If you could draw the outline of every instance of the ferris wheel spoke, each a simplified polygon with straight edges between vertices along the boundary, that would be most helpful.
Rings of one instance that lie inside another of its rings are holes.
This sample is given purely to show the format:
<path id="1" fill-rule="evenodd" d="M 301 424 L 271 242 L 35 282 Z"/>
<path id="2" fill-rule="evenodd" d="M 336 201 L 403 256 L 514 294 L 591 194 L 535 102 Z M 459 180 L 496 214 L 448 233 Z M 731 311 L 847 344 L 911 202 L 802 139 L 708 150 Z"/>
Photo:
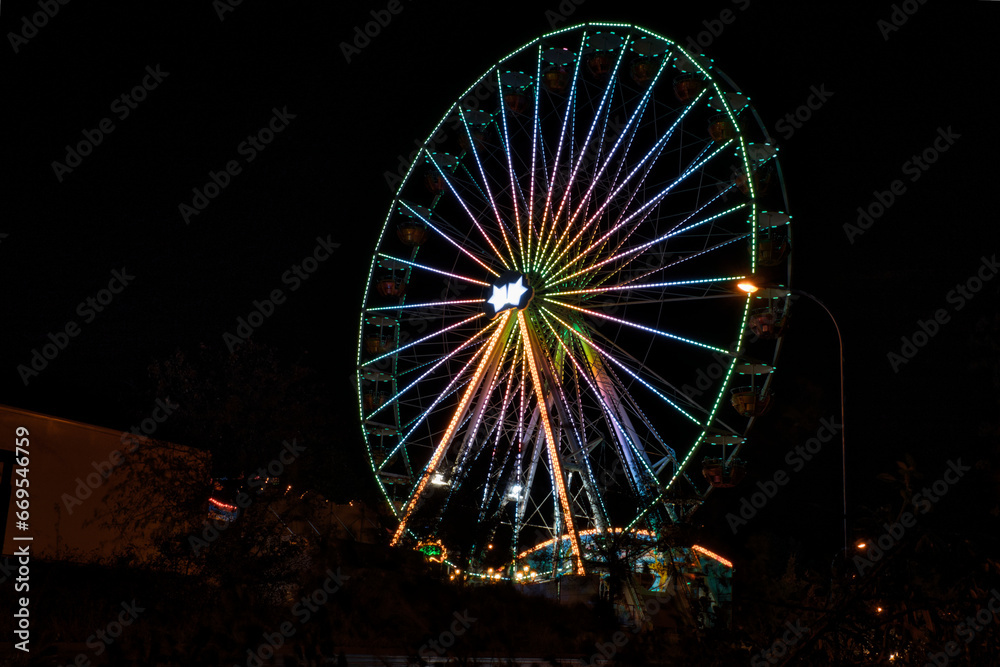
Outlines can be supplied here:
<path id="1" fill-rule="evenodd" d="M 691 175 L 698 172 L 705 164 L 718 155 L 731 144 L 733 140 L 729 140 L 703 158 L 699 155 L 701 159 L 688 168 L 667 186 L 658 192 L 638 209 L 625 217 L 624 209 L 620 221 L 601 237 L 597 243 L 602 242 L 620 228 L 646 212 L 651 210 L 661 202 L 674 188 L 682 183 Z"/>
<path id="2" fill-rule="evenodd" d="M 377 257 L 380 257 L 426 271 L 450 277 L 483 287 L 489 287 L 490 284 L 470 277 L 437 269 L 408 260 L 403 259 L 384 253 L 378 253 Z"/>
<path id="3" fill-rule="evenodd" d="M 486 315 L 483 313 L 478 313 L 472 316 L 452 325 L 443 328 L 427 335 L 367 361 L 368 365 L 376 363 L 381 360 L 396 355 L 401 351 L 422 343 L 442 334 L 455 329 L 463 325 L 468 324 Z"/>
<path id="4" fill-rule="evenodd" d="M 672 231 L 637 246 L 633 246 L 619 253 L 620 247 L 615 249 L 615 253 L 605 258 L 588 265 L 558 280 L 554 280 L 549 284 L 554 287 L 586 274 L 591 273 L 613 262 L 625 261 L 622 265 L 618 267 L 619 271 L 636 259 L 644 251 L 675 236 L 699 226 L 707 224 L 721 217 L 746 208 L 748 204 L 740 204 L 692 224 L 679 231 Z M 704 250 L 699 255 L 721 247 L 729 242 L 726 242 Z M 731 240 L 737 240 L 749 236 L 748 234 L 743 234 Z M 645 278 L 649 273 L 632 278 L 634 280 Z M 649 272 L 654 273 L 668 267 L 664 266 Z"/>
<path id="5" fill-rule="evenodd" d="M 482 337 L 486 335 L 490 330 L 495 327 L 500 320 L 494 320 L 456 348 L 443 356 L 426 371 L 394 395 L 386 400 L 384 404 L 374 411 L 365 417 L 366 421 L 383 409 L 398 400 L 408 392 L 419 386 L 419 383 L 427 378 L 436 370 L 444 365 L 458 354 L 474 344 Z"/>
<path id="6" fill-rule="evenodd" d="M 499 380 L 497 372 L 508 351 L 511 337 L 507 337 L 502 352 L 493 359 L 484 377 L 480 381 L 480 388 L 475 399 L 470 401 L 466 423 L 465 435 L 461 439 L 455 456 L 454 471 L 446 498 L 438 512 L 439 517 L 446 511 L 454 495 L 465 483 L 469 466 L 477 461 L 485 448 L 476 446 L 478 434 L 486 412 L 492 401 L 495 389 Z M 485 438 L 488 442 L 492 432 L 488 427 Z"/>
<path id="7" fill-rule="evenodd" d="M 473 377 L 463 378 L 466 372 L 481 354 L 480 349 L 451 380 L 445 390 L 437 394 L 427 409 L 410 422 L 403 426 L 404 430 L 408 428 L 407 432 L 392 449 L 386 458 L 386 464 L 394 456 L 401 451 L 406 451 L 406 446 L 410 443 L 410 439 L 418 428 L 435 412 L 435 408 L 459 389 L 467 385 Z M 430 432 L 431 437 L 435 438 L 436 432 Z"/>
<path id="8" fill-rule="evenodd" d="M 366 312 L 392 311 L 401 310 L 407 310 L 421 308 L 443 308 L 461 305 L 480 304 L 484 303 L 486 299 L 469 299 L 465 300 L 456 300 L 407 304 L 367 308 Z"/>
<path id="9" fill-rule="evenodd" d="M 427 158 L 443 180 L 455 199 L 468 216 L 474 226 L 481 234 L 494 253 L 496 257 L 508 270 L 511 268 L 505 257 L 497 248 L 493 240 L 479 222 L 479 217 L 471 211 L 455 185 L 453 174 L 442 167 L 438 162 L 433 153 L 425 148 L 424 152 Z"/>
<path id="10" fill-rule="evenodd" d="M 631 227 L 616 248 L 615 253 L 626 242 L 645 220 L 649 219 L 662 199 L 666 197 L 670 190 L 688 176 L 697 170 L 697 166 L 690 168 L 664 189 L 633 213 L 623 218 L 600 237 L 594 241 L 578 255 L 581 261 L 592 255 L 592 251 L 604 245 L 613 234 L 627 224 L 638 218 L 638 222 Z M 585 268 L 551 284 L 561 284 L 590 270 Z M 577 263 L 573 262 L 566 262 L 561 269 L 553 274 L 552 279 L 571 268 Z M 622 217 L 639 190 L 636 189 L 623 209 Z M 630 249 L 629 253 L 639 251 L 654 244 L 659 241 L 655 241 L 641 246 L 638 250 Z M 592 265 L 596 268 L 608 263 L 607 261 L 602 261 Z"/>
<path id="11" fill-rule="evenodd" d="M 542 238 L 546 238 L 545 233 L 546 223 L 551 221 L 551 226 L 554 231 L 556 221 L 552 215 L 552 197 L 568 132 L 572 132 L 575 128 L 569 122 L 571 118 L 575 116 L 576 101 L 578 93 L 580 67 L 583 57 L 577 57 L 566 103 L 556 150 L 552 160 L 552 171 L 548 183 L 540 228 L 540 244 Z M 587 31 L 583 30 L 581 36 L 581 41 L 577 53 L 582 54 L 586 44 Z M 543 250 L 540 245 L 533 266 L 538 269 L 537 264 L 543 254 Z"/>
<path id="12" fill-rule="evenodd" d="M 510 373 L 507 378 L 505 392 L 496 416 L 493 430 L 496 434 L 490 459 L 484 486 L 479 517 L 479 523 L 483 522 L 488 511 L 488 507 L 492 504 L 492 498 L 496 495 L 504 476 L 504 472 L 513 449 L 513 442 L 511 442 L 506 456 L 498 458 L 498 452 L 501 447 L 501 439 L 505 432 L 506 424 L 504 418 L 509 403 L 513 400 L 512 391 L 514 384 L 514 374 Z M 494 465 L 500 466 L 498 470 L 494 473 Z M 492 439 L 492 432 L 487 438 Z"/>
<path id="13" fill-rule="evenodd" d="M 594 117 L 580 146 L 579 156 L 575 159 L 556 212 L 552 218 L 552 226 L 550 235 L 546 239 L 539 256 L 544 262 L 548 249 L 549 243 L 555 234 L 557 224 L 560 219 L 572 193 L 573 185 L 590 144 L 591 138 L 601 119 L 605 114 L 605 108 L 615 86 L 617 73 L 627 50 L 622 49 L 608 78 L 608 82 L 597 107 L 594 112 Z M 571 225 L 572 219 L 567 222 L 566 230 Z M 596 176 L 591 182 L 596 184 Z M 588 192 L 593 190 L 593 183 Z"/>
<path id="14" fill-rule="evenodd" d="M 405 532 L 407 521 L 421 497 L 423 491 L 451 443 L 455 431 L 464 417 L 466 410 L 474 392 L 478 389 L 480 383 L 493 358 L 493 352 L 502 334 L 507 330 L 510 319 L 510 311 L 502 314 L 502 322 L 484 350 L 479 363 L 453 415 L 452 419 L 433 454 L 427 464 L 416 487 L 412 491 L 399 526 L 392 539 L 391 545 L 395 545 Z"/>
<path id="15" fill-rule="evenodd" d="M 500 120 L 496 122 L 500 145 L 505 163 L 502 172 L 503 188 L 510 188 L 511 206 L 514 211 L 515 219 L 519 223 L 515 225 L 519 241 L 518 247 L 522 255 L 522 266 L 526 265 L 528 253 L 530 253 L 530 235 L 526 235 L 523 230 L 531 232 L 535 231 L 530 222 L 530 201 L 516 175 L 523 164 L 514 165 L 514 149 L 508 126 L 506 108 L 501 104 L 499 114 Z M 525 212 L 518 204 L 518 196 L 524 204 Z M 496 179 L 499 187 L 501 178 Z"/>
<path id="16" fill-rule="evenodd" d="M 633 178 L 645 167 L 647 175 L 655 161 L 673 135 L 676 128 L 693 108 L 704 93 L 703 90 L 696 99 L 692 101 L 678 117 L 667 131 L 655 143 L 638 162 L 621 183 L 617 185 L 605 199 L 604 203 L 600 205 L 582 226 L 575 237 L 566 245 L 562 251 L 549 262 L 549 266 L 558 262 L 580 239 L 585 232 L 598 220 L 611 203 L 615 201 L 620 192 L 631 183 Z M 580 254 L 585 255 L 617 229 L 620 224 L 608 232 Z M 635 193 L 640 190 L 640 186 L 646 176 L 644 175 L 635 189 Z M 553 275 L 558 276 L 562 271 L 558 271 Z"/>
<path id="17" fill-rule="evenodd" d="M 593 340 L 585 338 L 578 331 L 571 329 L 572 333 L 580 339 L 584 344 L 589 345 L 605 358 L 623 370 L 630 376 L 648 389 L 687 419 L 699 427 L 704 428 L 706 424 L 682 408 L 679 404 L 641 377 L 634 371 L 607 350 L 596 344 Z M 685 395 L 681 391 L 655 373 L 647 370 L 648 374 L 654 377 L 665 386 L 671 388 L 679 395 Z M 563 321 L 555 315 L 550 313 L 554 319 L 565 325 Z M 641 368 L 645 366 L 629 355 Z M 736 364 L 736 358 L 732 356 L 731 366 Z"/>
<path id="18" fill-rule="evenodd" d="M 585 574 L 578 534 L 575 528 L 571 506 L 560 459 L 558 444 L 549 417 L 538 367 L 539 361 L 536 357 L 536 351 L 530 339 L 530 333 L 522 310 L 517 310 L 517 322 L 531 375 L 535 393 L 539 406 L 548 452 L 549 464 L 557 487 L 558 505 L 562 512 L 562 520 L 569 536 L 578 574 Z"/>
<path id="19" fill-rule="evenodd" d="M 701 251 L 692 253 L 672 262 L 670 262 L 643 274 L 635 276 L 635 280 L 643 280 L 654 274 L 674 267 L 682 263 L 719 250 L 724 247 L 732 243 L 751 238 L 752 234 L 746 233 L 724 241 Z"/>
<path id="20" fill-rule="evenodd" d="M 638 120 L 646 112 L 656 82 L 667 65 L 668 59 L 664 58 L 651 83 L 624 126 L 621 130 L 617 139 L 599 168 L 590 179 L 590 184 L 576 209 L 570 217 L 563 232 L 552 249 L 551 255 L 544 263 L 543 271 L 548 269 L 552 265 L 548 260 L 558 261 L 562 254 L 557 257 L 552 257 L 560 247 L 578 217 L 582 214 L 600 180 L 626 136 L 634 137 L 638 126 Z M 580 157 L 577 162 L 576 170 L 585 155 L 586 141 L 581 148 Z M 620 57 L 615 66 L 616 71 L 620 63 Z M 605 129 L 609 117 L 605 115 Z M 619 164 L 624 165 L 624 154 Z M 602 131 L 602 146 L 605 131 Z"/>
<path id="21" fill-rule="evenodd" d="M 404 206 L 412 215 L 416 217 L 465 255 L 496 277 L 499 277 L 499 273 L 490 267 L 479 257 L 474 254 L 467 248 L 467 244 L 464 244 L 454 239 L 439 226 L 434 224 L 430 219 L 430 217 L 423 214 L 417 209 L 405 201 L 400 200 L 400 205 Z"/>
<path id="22" fill-rule="evenodd" d="M 522 226 L 521 217 L 521 208 L 518 201 L 519 185 L 516 178 L 517 171 L 514 165 L 505 104 L 501 100 L 500 109 L 500 114 L 502 134 L 501 146 L 503 147 L 507 165 L 507 173 L 509 180 L 510 194 L 515 221 L 515 226 L 518 232 L 520 256 L 525 257 L 525 249 L 523 244 L 521 230 Z M 502 86 L 502 78 L 498 68 L 495 72 L 496 79 Z M 530 202 L 525 202 L 526 208 L 530 210 Z M 522 258 L 522 267 L 525 262 Z M 524 199 L 523 192 L 521 198 Z"/>
<path id="23" fill-rule="evenodd" d="M 494 217 L 501 232 L 503 240 L 513 264 L 517 264 L 518 257 L 523 254 L 523 248 L 519 247 L 520 254 L 513 252 L 507 233 L 507 225 L 503 220 L 500 212 L 501 208 L 498 204 L 490 186 L 490 179 L 487 174 L 480 158 L 476 142 L 464 113 L 459 108 L 459 113 L 468 141 L 469 148 L 476 162 Z M 513 186 L 513 170 L 511 166 L 511 182 L 513 202 L 513 207 L 517 221 L 516 228 L 520 238 L 520 233 L 518 208 Z"/>
<path id="24" fill-rule="evenodd" d="M 557 286 L 582 275 L 593 272 L 613 262 L 627 260 L 625 265 L 631 262 L 644 251 L 675 236 L 699 226 L 707 224 L 721 217 L 746 208 L 747 204 L 743 203 L 736 206 L 694 223 L 682 229 L 669 232 L 637 246 L 631 247 L 625 250 L 604 258 L 574 272 L 558 280 L 554 280 L 548 284 L 552 286 Z M 736 238 L 745 238 L 749 235 L 745 234 Z M 715 247 L 721 247 L 721 243 Z"/>
<path id="25" fill-rule="evenodd" d="M 544 148 L 541 144 L 542 140 L 540 134 L 540 108 L 543 53 L 541 44 L 538 44 L 536 61 L 535 96 L 533 109 L 531 147 L 531 162 L 528 174 L 529 182 L 529 194 L 526 202 L 527 206 L 526 235 L 527 239 L 526 256 L 525 262 L 530 265 L 532 261 L 531 250 L 531 241 L 536 235 L 534 220 L 535 204 L 535 194 L 537 167 L 537 161 L 539 157 L 539 149 L 541 145 L 543 161 L 544 159 Z M 542 170 L 543 175 L 547 171 L 543 165 Z"/>
<path id="26" fill-rule="evenodd" d="M 699 285 L 713 285 L 745 279 L 743 275 L 698 279 L 641 284 L 632 284 L 624 283 L 610 286 L 551 292 L 546 292 L 546 296 L 551 297 L 565 296 L 583 294 L 594 294 L 621 291 L 628 291 L 648 289 L 657 289 L 671 287 L 681 287 Z M 625 301 L 624 305 L 630 305 L 631 301 Z M 620 302 L 613 305 L 621 305 Z"/>
<path id="27" fill-rule="evenodd" d="M 577 360 L 571 349 L 559 339 L 560 344 L 576 369 L 585 380 L 612 426 L 612 432 L 618 435 L 622 449 L 632 452 L 623 462 L 632 470 L 631 480 L 639 490 L 645 489 L 649 484 L 642 481 L 643 476 L 634 465 L 636 460 L 642 463 L 648 475 L 655 479 L 655 475 L 643 451 L 639 447 L 639 438 L 623 413 L 612 407 L 611 403 L 616 401 L 608 392 L 607 388 L 602 388 L 602 379 L 597 376 L 598 368 L 585 353 L 584 359 Z M 579 339 L 584 350 L 597 347 L 578 332 L 571 328 L 572 333 Z M 556 331 L 543 309 L 542 314 L 546 324 L 555 335 Z M 605 373 L 604 380 L 609 380 L 612 376 Z M 560 319 L 549 312 L 554 319 Z"/>
<path id="28" fill-rule="evenodd" d="M 540 297 L 544 300 L 553 304 L 588 315 L 601 319 L 611 321 L 673 340 L 729 355 L 728 351 L 718 347 L 686 338 L 621 318 L 614 317 L 609 315 L 563 302 L 558 300 L 545 297 Z M 543 307 L 543 310 L 549 311 Z"/>
<path id="29" fill-rule="evenodd" d="M 583 489 L 590 511 L 585 511 L 581 514 L 591 519 L 603 533 L 608 528 L 607 509 L 597 489 L 589 456 L 584 429 L 584 424 L 578 423 L 571 404 L 561 386 L 556 386 L 552 391 L 556 399 L 555 405 L 563 425 L 569 431 L 569 460 L 579 469 Z M 576 504 L 581 506 L 578 493 Z M 556 377 L 555 373 L 549 371 L 551 376 Z"/>

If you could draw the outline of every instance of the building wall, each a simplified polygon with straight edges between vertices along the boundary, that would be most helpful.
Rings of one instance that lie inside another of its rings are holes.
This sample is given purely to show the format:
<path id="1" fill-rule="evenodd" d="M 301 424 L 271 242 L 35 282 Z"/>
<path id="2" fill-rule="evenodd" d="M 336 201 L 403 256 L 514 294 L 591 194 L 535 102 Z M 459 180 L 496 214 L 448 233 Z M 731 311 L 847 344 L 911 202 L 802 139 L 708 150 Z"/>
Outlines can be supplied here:
<path id="1" fill-rule="evenodd" d="M 97 426 L 0 405 L 0 460 L 2 464 L 0 483 L 19 479 L 13 472 L 16 428 L 24 426 L 28 431 L 28 475 L 30 498 L 28 530 L 18 530 L 14 495 L 17 487 L 4 484 L 0 494 L 0 523 L 4 526 L 2 554 L 9 555 L 26 542 L 12 540 L 13 536 L 31 536 L 31 552 L 35 558 L 84 562 L 98 562 L 114 557 L 127 547 L 139 555 L 152 552 L 151 532 L 156 528 L 156 521 L 151 521 L 142 529 L 123 532 L 108 526 L 111 492 L 125 482 L 128 458 L 149 454 L 152 450 L 176 463 L 175 467 L 196 477 L 208 475 L 209 456 L 203 452 Z M 150 480 L 150 488 L 155 488 L 155 480 Z"/>

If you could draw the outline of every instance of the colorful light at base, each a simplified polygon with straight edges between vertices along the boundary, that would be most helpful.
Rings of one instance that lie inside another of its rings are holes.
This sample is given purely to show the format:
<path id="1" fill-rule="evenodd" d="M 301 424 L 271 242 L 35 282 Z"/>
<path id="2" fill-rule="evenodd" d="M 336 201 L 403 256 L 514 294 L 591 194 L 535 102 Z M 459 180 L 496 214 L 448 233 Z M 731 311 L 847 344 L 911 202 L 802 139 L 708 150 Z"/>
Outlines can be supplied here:
<path id="1" fill-rule="evenodd" d="M 518 323 L 525 352 L 525 356 L 528 361 L 540 413 L 544 427 L 552 474 L 556 482 L 558 499 L 563 514 L 562 518 L 565 523 L 576 565 L 577 574 L 585 574 L 578 538 L 575 530 L 573 518 L 562 470 L 558 445 L 550 421 L 541 382 L 536 363 L 534 350 L 523 311 L 517 311 Z"/>
<path id="2" fill-rule="evenodd" d="M 732 568 L 733 566 L 732 562 L 705 548 L 698 545 L 693 545 L 691 548 L 692 550 L 703 554 L 719 562 L 727 567 Z"/>

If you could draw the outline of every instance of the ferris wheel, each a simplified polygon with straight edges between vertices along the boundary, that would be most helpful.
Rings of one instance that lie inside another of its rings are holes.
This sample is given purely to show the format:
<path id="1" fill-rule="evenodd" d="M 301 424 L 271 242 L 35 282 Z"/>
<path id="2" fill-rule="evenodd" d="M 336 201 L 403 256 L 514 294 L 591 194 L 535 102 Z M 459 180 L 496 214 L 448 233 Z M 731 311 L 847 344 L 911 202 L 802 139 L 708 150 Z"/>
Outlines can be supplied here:
<path id="1" fill-rule="evenodd" d="M 414 543 L 467 568 L 504 559 L 513 563 L 547 544 L 552 573 L 586 571 L 587 540 L 610 530 L 654 531 L 689 517 L 712 489 L 735 485 L 743 475 L 742 451 L 755 420 L 767 409 L 775 362 L 788 309 L 788 290 L 776 286 L 748 296 L 734 289 L 742 278 L 765 275 L 774 285 L 788 285 L 790 221 L 776 150 L 748 98 L 703 55 L 691 53 L 669 39 L 630 24 L 587 23 L 538 37 L 492 66 L 451 105 L 417 154 L 395 193 L 375 250 L 364 292 L 357 361 L 360 418 L 373 475 L 399 521 L 392 543 Z"/>

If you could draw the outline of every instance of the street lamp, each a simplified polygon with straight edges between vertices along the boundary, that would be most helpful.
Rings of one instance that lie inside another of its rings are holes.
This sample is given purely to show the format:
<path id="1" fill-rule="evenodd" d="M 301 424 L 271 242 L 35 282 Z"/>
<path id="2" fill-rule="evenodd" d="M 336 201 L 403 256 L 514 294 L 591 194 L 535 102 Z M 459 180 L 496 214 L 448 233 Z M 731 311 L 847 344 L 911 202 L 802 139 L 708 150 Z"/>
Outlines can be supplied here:
<path id="1" fill-rule="evenodd" d="M 846 443 L 844 413 L 844 365 L 843 342 L 839 326 L 831 311 L 824 303 L 811 294 L 802 290 L 775 285 L 773 286 L 793 294 L 804 296 L 816 303 L 828 314 L 835 327 L 838 336 L 839 350 L 840 392 L 841 417 L 842 463 L 843 520 L 844 551 L 846 554 L 848 547 L 846 477 Z M 736 286 L 749 296 L 760 290 L 761 287 L 754 278 L 742 279 Z"/>

